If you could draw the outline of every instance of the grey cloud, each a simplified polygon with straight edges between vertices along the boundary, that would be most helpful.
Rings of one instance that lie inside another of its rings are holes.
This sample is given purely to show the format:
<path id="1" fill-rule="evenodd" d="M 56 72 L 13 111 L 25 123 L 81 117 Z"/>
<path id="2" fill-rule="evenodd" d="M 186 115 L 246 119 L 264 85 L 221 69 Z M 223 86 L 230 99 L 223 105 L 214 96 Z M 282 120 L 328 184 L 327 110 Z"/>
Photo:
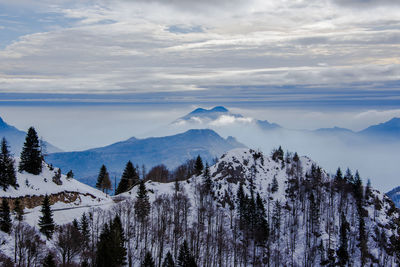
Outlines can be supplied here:
<path id="1" fill-rule="evenodd" d="M 394 0 L 332 0 L 333 2 L 343 6 L 356 7 L 362 8 L 366 7 L 371 8 L 371 7 L 388 6 L 400 6 L 400 4 L 398 1 Z"/>

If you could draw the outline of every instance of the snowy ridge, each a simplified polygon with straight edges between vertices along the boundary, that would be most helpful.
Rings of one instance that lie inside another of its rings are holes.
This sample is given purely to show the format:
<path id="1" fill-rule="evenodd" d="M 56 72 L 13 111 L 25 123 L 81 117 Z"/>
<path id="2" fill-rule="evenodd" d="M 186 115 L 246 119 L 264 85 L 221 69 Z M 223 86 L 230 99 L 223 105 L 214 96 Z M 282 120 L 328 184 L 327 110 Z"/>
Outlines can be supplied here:
<path id="1" fill-rule="evenodd" d="M 51 170 L 49 166 L 45 163 L 43 163 L 42 172 L 38 175 L 33 175 L 26 172 L 17 172 L 17 183 L 19 186 L 18 188 L 10 187 L 5 191 L 0 189 L 0 197 L 9 197 L 13 198 L 27 196 L 38 196 L 48 194 L 55 194 L 65 192 L 77 192 L 83 194 L 89 194 L 98 199 L 99 200 L 103 200 L 110 199 L 105 194 L 98 190 L 94 188 L 84 184 L 72 178 L 67 178 L 66 175 L 61 174 L 60 180 L 62 184 L 59 185 L 52 181 L 52 177 L 53 178 L 58 168 Z M 15 166 L 18 166 L 19 162 L 19 159 L 15 159 Z"/>
<path id="2" fill-rule="evenodd" d="M 25 207 L 24 211 L 25 215 L 25 221 L 31 225 L 36 226 L 40 215 L 41 203 L 42 199 L 46 194 L 53 197 L 53 203 L 51 207 L 54 213 L 54 219 L 57 224 L 63 224 L 68 223 L 79 217 L 83 213 L 88 211 L 93 207 L 107 206 L 113 203 L 112 198 L 104 193 L 94 188 L 84 184 L 72 178 L 67 178 L 66 175 L 61 174 L 58 185 L 52 180 L 59 168 L 51 168 L 47 163 L 43 162 L 42 171 L 39 175 L 35 175 L 24 172 L 17 172 L 17 189 L 11 186 L 5 191 L 0 189 L 0 198 L 6 198 L 12 200 L 18 198 L 25 200 Z M 17 167 L 20 159 L 15 159 Z M 31 205 L 31 208 L 26 207 Z"/>
<path id="3" fill-rule="evenodd" d="M 335 180 L 328 173 L 321 169 L 321 179 L 318 183 L 316 188 L 312 188 L 313 181 L 310 177 L 313 168 L 317 165 L 308 157 L 300 157 L 301 168 L 297 178 L 300 184 L 291 199 L 288 193 L 288 185 L 295 180 L 294 175 L 290 173 L 293 163 L 287 163 L 283 165 L 281 160 L 275 161 L 270 157 L 254 150 L 242 149 L 236 149 L 224 154 L 215 165 L 210 167 L 210 172 L 213 184 L 215 210 L 220 210 L 226 218 L 235 217 L 236 209 L 232 212 L 226 202 L 227 198 L 237 204 L 236 196 L 239 186 L 243 184 L 244 192 L 248 195 L 259 193 L 267 210 L 270 231 L 278 231 L 278 237 L 269 244 L 274 257 L 273 262 L 280 266 L 322 266 L 329 262 L 328 250 L 332 252 L 333 261 L 337 260 L 337 252 L 340 245 L 340 228 L 342 224 L 340 213 L 344 212 L 346 220 L 350 225 L 348 236 L 349 265 L 354 266 L 361 266 L 362 256 L 359 243 L 359 216 L 356 199 L 350 191 L 348 184 L 342 192 L 335 184 Z M 362 202 L 362 217 L 365 222 L 366 243 L 368 247 L 365 261 L 382 266 L 393 266 L 397 260 L 391 249 L 391 240 L 398 237 L 398 226 L 396 222 L 400 218 L 398 210 L 394 208 L 393 202 L 384 194 L 371 188 L 369 195 Z M 198 218 L 196 211 L 199 207 L 199 187 L 205 178 L 201 175 L 193 177 L 186 181 L 179 182 L 181 189 L 190 201 L 191 211 L 189 222 L 195 225 Z M 174 193 L 174 182 L 169 184 L 147 181 L 146 185 L 151 203 L 158 198 L 164 196 L 172 197 Z M 318 223 L 312 226 L 317 229 L 315 233 L 309 234 L 310 214 L 314 214 L 313 209 L 318 210 Z M 227 219 L 225 223 L 226 238 L 225 242 L 234 242 L 232 223 Z M 281 210 L 280 228 L 276 230 L 272 224 L 275 210 L 278 202 Z M 265 263 L 266 258 L 261 248 L 256 247 L 256 258 Z M 137 188 L 121 195 L 128 199 L 136 196 Z M 270 190 L 275 177 L 278 184 L 277 191 Z M 310 198 L 311 194 L 319 201 L 313 207 Z M 291 254 L 289 244 L 295 242 L 295 251 Z M 235 262 L 229 262 L 226 266 L 233 266 Z M 294 208 L 296 215 L 291 216 Z M 253 265 L 249 263 L 240 266 Z"/>

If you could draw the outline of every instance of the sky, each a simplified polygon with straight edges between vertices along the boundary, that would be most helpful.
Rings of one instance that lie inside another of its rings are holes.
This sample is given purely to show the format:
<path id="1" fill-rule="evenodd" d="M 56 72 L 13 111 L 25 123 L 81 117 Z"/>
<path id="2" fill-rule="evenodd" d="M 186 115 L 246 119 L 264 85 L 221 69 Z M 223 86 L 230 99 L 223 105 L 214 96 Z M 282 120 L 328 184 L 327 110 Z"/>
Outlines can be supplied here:
<path id="1" fill-rule="evenodd" d="M 0 93 L 26 94 L 30 93 L 59 94 L 133 94 L 138 96 L 137 101 L 145 98 L 191 102 L 220 98 L 226 101 L 272 101 L 281 102 L 328 101 L 355 104 L 366 101 L 388 106 L 399 105 L 400 49 L 400 2 L 385 0 L 252 0 L 246 1 L 232 0 L 206 1 L 182 0 L 82 0 L 78 1 L 62 0 L 56 1 L 0 0 Z"/>
<path id="2" fill-rule="evenodd" d="M 224 106 L 247 117 L 270 120 L 290 129 L 313 129 L 338 126 L 356 131 L 400 115 L 400 1 L 390 0 L 199 0 L 35 0 L 0 0 L 0 116 L 9 123 L 23 130 L 34 124 L 45 139 L 64 150 L 79 150 L 108 144 L 134 136 L 142 137 L 166 134 L 163 126 L 198 107 Z"/>

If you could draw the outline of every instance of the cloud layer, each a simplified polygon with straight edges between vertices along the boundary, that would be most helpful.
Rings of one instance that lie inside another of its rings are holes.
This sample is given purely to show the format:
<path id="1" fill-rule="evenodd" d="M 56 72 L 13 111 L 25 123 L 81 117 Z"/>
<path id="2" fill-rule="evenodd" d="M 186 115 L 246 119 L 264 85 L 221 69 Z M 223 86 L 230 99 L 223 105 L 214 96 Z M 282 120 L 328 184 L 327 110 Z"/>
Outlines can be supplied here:
<path id="1" fill-rule="evenodd" d="M 37 93 L 118 93 L 199 92 L 194 100 L 203 95 L 217 96 L 225 93 L 228 87 L 242 87 L 237 93 L 245 96 L 249 87 L 264 98 L 276 93 L 278 86 L 307 86 L 309 93 L 290 91 L 289 98 L 302 99 L 329 94 L 333 97 L 348 96 L 349 91 L 369 96 L 371 90 L 377 94 L 390 83 L 400 80 L 400 30 L 399 5 L 388 1 L 299 0 L 295 1 L 276 0 L 272 1 L 193 1 L 187 0 L 155 1 L 127 0 L 115 1 L 99 0 L 50 2 L 41 0 L 34 8 L 29 1 L 0 1 L 7 9 L 30 8 L 44 19 L 51 14 L 60 18 L 54 22 L 68 19 L 69 23 L 16 38 L 0 52 L 0 92 Z M 367 84 L 366 88 L 362 87 L 353 88 L 354 83 Z M 400 90 L 397 86 L 389 89 L 398 94 Z"/>

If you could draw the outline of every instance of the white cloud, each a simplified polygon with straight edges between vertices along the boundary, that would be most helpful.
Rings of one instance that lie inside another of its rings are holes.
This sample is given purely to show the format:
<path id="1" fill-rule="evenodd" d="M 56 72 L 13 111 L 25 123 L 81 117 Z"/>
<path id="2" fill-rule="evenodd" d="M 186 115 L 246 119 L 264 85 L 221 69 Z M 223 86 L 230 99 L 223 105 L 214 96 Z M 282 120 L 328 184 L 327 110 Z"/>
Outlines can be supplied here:
<path id="1" fill-rule="evenodd" d="M 251 118 L 237 117 L 230 115 L 222 115 L 217 118 L 217 119 L 210 122 L 209 125 L 214 126 L 225 126 L 240 123 L 238 124 L 248 123 L 252 123 L 253 121 L 253 119 Z"/>
<path id="2" fill-rule="evenodd" d="M 77 20 L 74 27 L 23 36 L 0 52 L 0 92 L 62 92 L 66 93 L 81 92 L 85 93 L 126 92 L 162 92 L 199 90 L 212 86 L 241 85 L 292 85 L 307 84 L 339 86 L 344 83 L 399 80 L 400 76 L 398 56 L 400 37 L 398 7 L 383 5 L 372 14 L 367 10 L 354 11 L 350 8 L 344 8 L 328 0 L 320 1 L 286 1 L 282 0 L 268 1 L 255 0 L 246 2 L 240 1 L 123 1 L 94 0 L 90 1 L 63 1 L 56 4 L 40 0 L 39 9 L 54 12 Z M 178 25 L 185 30 L 198 27 L 203 30 L 179 34 L 169 31 L 170 25 Z M 16 1 L 15 5 L 28 5 L 27 1 Z"/>

